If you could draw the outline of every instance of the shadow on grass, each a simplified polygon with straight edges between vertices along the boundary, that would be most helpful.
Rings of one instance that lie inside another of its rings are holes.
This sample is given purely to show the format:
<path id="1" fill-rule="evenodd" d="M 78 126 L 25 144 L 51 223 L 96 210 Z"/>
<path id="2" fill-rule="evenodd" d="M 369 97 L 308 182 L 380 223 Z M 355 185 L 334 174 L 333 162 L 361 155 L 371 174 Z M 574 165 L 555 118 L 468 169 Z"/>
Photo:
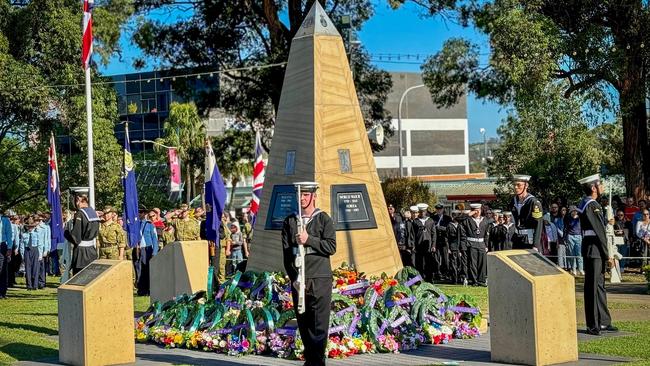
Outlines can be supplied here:
<path id="1" fill-rule="evenodd" d="M 39 345 L 35 345 L 22 343 L 10 343 L 0 347 L 0 352 L 6 354 L 15 359 L 20 361 L 25 360 L 39 360 L 44 359 L 51 360 L 58 359 L 58 350 L 53 347 L 44 347 Z"/>
<path id="2" fill-rule="evenodd" d="M 20 324 L 5 322 L 0 322 L 0 328 L 18 329 L 30 331 L 47 335 L 58 335 L 58 331 L 55 329 L 33 325 L 27 324 Z"/>

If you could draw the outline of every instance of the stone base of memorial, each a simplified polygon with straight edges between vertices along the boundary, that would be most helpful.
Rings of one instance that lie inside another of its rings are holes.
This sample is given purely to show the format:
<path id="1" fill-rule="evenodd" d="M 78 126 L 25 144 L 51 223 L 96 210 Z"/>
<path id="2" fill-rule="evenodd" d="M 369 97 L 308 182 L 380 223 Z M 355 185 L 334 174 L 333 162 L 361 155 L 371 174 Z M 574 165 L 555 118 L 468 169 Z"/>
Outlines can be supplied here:
<path id="1" fill-rule="evenodd" d="M 489 253 L 488 260 L 491 360 L 497 362 L 532 365 L 544 365 L 578 361 L 575 291 L 574 278 L 534 250 L 511 250 Z"/>
<path id="2" fill-rule="evenodd" d="M 178 295 L 195 293 L 195 292 L 207 289 L 208 269 L 209 265 L 208 260 L 208 243 L 204 240 L 192 241 L 175 242 L 170 245 L 164 247 L 156 256 L 152 258 L 150 268 L 150 298 L 152 303 L 156 301 L 165 301 L 173 299 Z"/>
<path id="3" fill-rule="evenodd" d="M 107 260 L 97 260 L 58 288 L 59 355 L 59 361 L 64 364 L 77 365 L 107 365 L 131 363 L 135 362 L 135 348 L 133 340 L 133 290 L 132 265 L 130 261 Z"/>

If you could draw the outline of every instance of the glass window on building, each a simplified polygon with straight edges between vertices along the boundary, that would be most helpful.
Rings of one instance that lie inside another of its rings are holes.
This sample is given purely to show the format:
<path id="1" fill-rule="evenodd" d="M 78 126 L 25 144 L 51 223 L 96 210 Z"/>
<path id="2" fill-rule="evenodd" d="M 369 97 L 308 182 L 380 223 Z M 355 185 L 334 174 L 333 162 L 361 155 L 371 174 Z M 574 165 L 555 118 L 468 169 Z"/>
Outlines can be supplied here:
<path id="1" fill-rule="evenodd" d="M 120 96 L 126 95 L 126 84 L 124 83 L 125 79 L 125 75 L 117 75 L 119 76 L 114 76 L 112 77 L 112 81 L 114 82 L 113 86 L 117 94 Z"/>
<path id="2" fill-rule="evenodd" d="M 165 93 L 158 93 L 157 96 L 157 108 L 158 112 L 164 111 L 168 111 L 169 107 L 169 103 L 168 92 L 163 92 Z"/>
<path id="3" fill-rule="evenodd" d="M 126 100 L 127 106 L 127 114 L 133 114 L 142 113 L 141 106 L 141 97 L 140 93 L 135 95 L 128 95 Z"/>
<path id="4" fill-rule="evenodd" d="M 156 98 L 154 93 L 145 93 L 141 94 L 141 113 L 153 113 L 157 112 L 156 103 Z"/>
<path id="5" fill-rule="evenodd" d="M 464 138 L 465 132 L 462 130 L 437 130 L 433 131 L 430 130 L 426 131 L 411 131 L 411 156 L 444 155 L 463 155 L 465 152 L 465 143 Z"/>
<path id="6" fill-rule="evenodd" d="M 164 77 L 162 81 L 160 81 L 160 78 L 166 76 L 159 72 L 157 74 L 156 87 L 156 91 L 160 92 L 161 91 L 168 91 L 171 89 L 170 84 L 170 79 Z"/>
<path id="7" fill-rule="evenodd" d="M 128 113 L 127 110 L 127 99 L 125 95 L 118 95 L 117 99 L 118 103 L 118 114 L 120 115 L 124 115 Z"/>
<path id="8" fill-rule="evenodd" d="M 144 129 L 147 130 L 159 129 L 158 120 L 158 115 L 155 113 L 147 113 L 149 114 L 144 114 Z"/>
<path id="9" fill-rule="evenodd" d="M 158 130 L 145 130 L 144 133 L 144 139 L 149 140 L 154 140 L 160 137 L 160 131 Z"/>
<path id="10" fill-rule="evenodd" d="M 151 72 L 146 72 L 148 73 L 142 73 L 140 74 L 141 82 L 141 91 L 142 93 L 149 92 L 154 92 L 156 84 L 154 79 L 153 78 L 155 77 L 155 73 Z"/>
<path id="11" fill-rule="evenodd" d="M 126 76 L 126 94 L 139 94 L 140 92 L 140 75 L 138 74 L 129 74 L 127 75 Z"/>
<path id="12" fill-rule="evenodd" d="M 141 131 L 143 128 L 143 120 L 142 115 L 137 114 L 135 115 L 128 115 L 129 126 L 129 130 L 132 131 Z"/>

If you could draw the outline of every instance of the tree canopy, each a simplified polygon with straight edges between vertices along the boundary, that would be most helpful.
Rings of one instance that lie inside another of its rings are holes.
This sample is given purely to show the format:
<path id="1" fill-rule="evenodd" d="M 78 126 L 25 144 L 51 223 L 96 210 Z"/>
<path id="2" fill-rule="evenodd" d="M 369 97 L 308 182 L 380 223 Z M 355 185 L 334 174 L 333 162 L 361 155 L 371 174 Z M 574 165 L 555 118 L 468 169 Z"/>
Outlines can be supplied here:
<path id="1" fill-rule="evenodd" d="M 624 140 L 621 158 L 624 168 L 628 193 L 638 197 L 650 194 L 650 150 L 648 142 L 648 128 L 645 104 L 649 74 L 648 67 L 650 39 L 650 3 L 640 0 L 604 1 L 600 0 L 539 0 L 535 1 L 517 0 L 413 0 L 427 16 L 440 16 L 457 21 L 464 26 L 472 26 L 489 37 L 490 52 L 485 63 L 478 46 L 467 39 L 457 38 L 448 40 L 441 51 L 429 58 L 423 67 L 425 84 L 430 88 L 435 102 L 441 105 L 453 104 L 467 89 L 479 97 L 496 101 L 503 104 L 526 100 L 533 101 L 542 98 L 550 81 L 566 81 L 560 93 L 568 98 L 574 95 L 587 96 L 585 110 L 595 112 L 592 116 L 608 115 L 602 111 L 617 111 L 622 121 Z M 398 7 L 409 0 L 388 0 L 393 7 Z"/>
<path id="2" fill-rule="evenodd" d="M 314 1 L 290 0 L 264 0 L 260 1 L 240 0 L 216 0 L 207 2 L 202 1 L 192 2 L 192 16 L 169 24 L 155 19 L 142 19 L 134 37 L 135 42 L 147 56 L 156 58 L 173 67 L 191 67 L 216 68 L 224 70 L 224 77 L 228 82 L 223 84 L 219 98 L 205 99 L 203 104 L 199 104 L 199 110 L 220 105 L 233 117 L 252 126 L 260 125 L 266 128 L 267 141 L 270 135 L 269 128 L 273 126 L 280 98 L 284 74 L 284 67 L 262 68 L 234 71 L 225 71 L 263 65 L 287 62 L 291 41 Z M 350 38 L 344 35 L 343 39 L 354 54 L 353 68 L 356 90 L 359 97 L 367 126 L 380 122 L 391 135 L 390 116 L 383 106 L 392 85 L 389 74 L 371 65 L 369 57 L 363 48 L 349 44 Z M 338 0 L 333 2 L 321 1 L 332 20 L 340 26 L 344 15 L 349 15 L 352 32 L 372 16 L 374 10 L 371 0 Z M 171 6 L 167 0 L 141 6 L 143 10 Z M 137 65 L 142 66 L 145 62 L 138 59 Z M 382 147 L 373 145 L 376 150 Z"/>

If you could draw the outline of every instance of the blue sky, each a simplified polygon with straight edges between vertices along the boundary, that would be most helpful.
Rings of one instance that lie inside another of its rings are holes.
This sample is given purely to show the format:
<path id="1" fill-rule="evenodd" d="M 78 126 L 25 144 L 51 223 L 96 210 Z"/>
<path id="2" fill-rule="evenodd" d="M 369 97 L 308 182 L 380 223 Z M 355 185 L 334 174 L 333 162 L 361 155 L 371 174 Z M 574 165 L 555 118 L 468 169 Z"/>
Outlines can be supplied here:
<path id="1" fill-rule="evenodd" d="M 366 22 L 358 34 L 358 38 L 371 55 L 377 66 L 388 71 L 419 71 L 421 63 L 425 57 L 439 51 L 446 40 L 453 37 L 460 37 L 467 38 L 480 46 L 483 55 L 489 52 L 487 38 L 471 28 L 464 28 L 438 17 L 434 18 L 425 18 L 421 17 L 416 7 L 407 5 L 397 10 L 390 9 L 386 0 L 375 0 L 375 16 Z M 470 142 L 483 141 L 479 129 L 485 127 L 487 137 L 496 137 L 496 129 L 506 114 L 505 109 L 494 103 L 483 102 L 470 95 L 468 101 L 469 138 Z M 122 59 L 114 57 L 106 67 L 99 68 L 106 75 L 134 72 L 132 64 L 134 59 L 140 55 L 137 48 L 130 42 L 129 35 L 125 34 L 122 39 L 122 45 L 124 50 Z M 409 60 L 402 57 L 398 60 L 393 56 L 389 63 L 387 59 L 387 54 L 400 54 L 419 55 L 419 60 L 412 56 Z M 164 21 L 171 21 L 166 13 Z M 156 63 L 149 63 L 150 70 Z M 382 54 L 382 62 L 378 59 Z M 153 17 L 160 17 L 154 13 Z"/>

